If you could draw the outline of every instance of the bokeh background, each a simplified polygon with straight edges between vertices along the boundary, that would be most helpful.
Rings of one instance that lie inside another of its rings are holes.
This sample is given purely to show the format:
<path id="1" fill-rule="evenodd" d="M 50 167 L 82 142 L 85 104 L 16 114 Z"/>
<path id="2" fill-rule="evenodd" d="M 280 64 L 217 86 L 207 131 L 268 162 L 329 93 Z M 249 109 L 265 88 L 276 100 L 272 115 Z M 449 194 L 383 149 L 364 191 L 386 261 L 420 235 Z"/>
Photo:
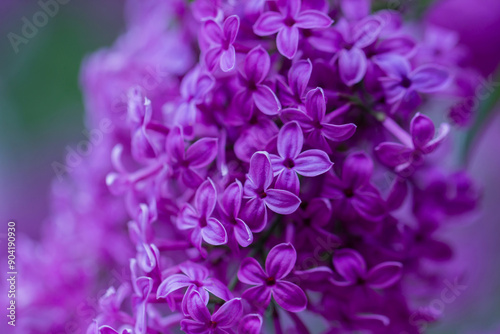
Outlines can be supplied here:
<path id="1" fill-rule="evenodd" d="M 123 30 L 123 2 L 118 0 L 70 0 L 30 38 L 15 51 L 9 40 L 9 33 L 21 34 L 24 16 L 30 20 L 41 8 L 37 1 L 1 0 L 0 5 L 0 236 L 9 220 L 15 220 L 19 231 L 36 239 L 45 218 L 49 215 L 50 207 L 48 194 L 56 176 L 52 164 L 63 161 L 67 147 L 84 140 L 85 116 L 79 85 L 80 64 L 86 55 L 111 44 Z M 468 137 L 471 144 L 467 162 L 472 174 L 483 188 L 484 196 L 482 211 L 465 222 L 450 229 L 447 239 L 457 247 L 456 262 L 467 262 L 467 289 L 452 303 L 446 305 L 443 320 L 430 330 L 435 333 L 500 333 L 500 216 L 498 212 L 500 201 L 500 115 L 497 102 L 500 95 L 500 75 L 492 75 L 495 89 L 481 105 L 479 122 L 468 131 L 461 134 L 460 145 L 465 145 Z M 448 0 L 434 1 L 408 0 L 409 4 L 417 2 L 424 13 L 422 19 L 458 31 L 461 42 L 472 50 L 472 65 L 488 77 L 490 73 L 496 73 L 500 57 L 500 0 Z"/>

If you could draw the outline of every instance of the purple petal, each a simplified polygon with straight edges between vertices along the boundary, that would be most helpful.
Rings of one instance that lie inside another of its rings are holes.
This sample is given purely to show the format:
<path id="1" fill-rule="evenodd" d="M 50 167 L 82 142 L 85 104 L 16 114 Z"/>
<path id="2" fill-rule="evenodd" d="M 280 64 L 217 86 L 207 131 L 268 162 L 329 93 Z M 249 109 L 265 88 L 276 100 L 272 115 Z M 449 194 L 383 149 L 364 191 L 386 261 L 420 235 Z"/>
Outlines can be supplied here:
<path id="1" fill-rule="evenodd" d="M 241 320 L 239 325 L 238 328 L 238 334 L 260 334 L 263 322 L 263 321 L 262 317 L 258 314 L 248 314 Z"/>
<path id="2" fill-rule="evenodd" d="M 362 192 L 357 192 L 353 199 L 352 197 L 351 203 L 354 208 L 359 215 L 363 218 L 367 220 L 376 222 L 381 220 L 385 217 L 387 212 L 385 204 L 379 194 L 373 191 L 366 191 Z"/>
<path id="3" fill-rule="evenodd" d="M 212 317 L 212 321 L 216 322 L 218 326 L 223 327 L 221 328 L 231 327 L 239 322 L 243 312 L 243 308 L 242 303 L 240 298 L 235 298 L 225 303 L 214 313 Z"/>
<path id="4" fill-rule="evenodd" d="M 215 245 L 221 245 L 227 243 L 227 234 L 225 229 L 221 223 L 217 219 L 213 218 L 209 218 L 207 221 L 207 226 L 201 228 L 201 233 L 202 237 L 208 244 Z"/>
<path id="5" fill-rule="evenodd" d="M 242 297 L 248 301 L 252 305 L 260 309 L 266 309 L 269 304 L 271 300 L 271 288 L 270 288 L 264 284 L 250 288 L 243 292 Z"/>
<path id="6" fill-rule="evenodd" d="M 236 224 L 234 227 L 234 231 L 235 237 L 238 243 L 239 244 L 243 247 L 248 247 L 253 241 L 253 235 L 250 229 L 245 223 L 244 221 L 238 218 L 236 218 Z"/>
<path id="7" fill-rule="evenodd" d="M 409 55 L 416 47 L 416 43 L 414 39 L 406 36 L 397 36 L 395 37 L 387 38 L 379 43 L 376 48 L 378 54 L 387 53 L 393 53 L 405 56 Z"/>
<path id="8" fill-rule="evenodd" d="M 418 252 L 421 256 L 437 261 L 446 261 L 450 260 L 453 255 L 453 251 L 449 245 L 444 242 L 436 240 L 431 239 L 422 244 L 421 247 L 418 247 Z"/>
<path id="9" fill-rule="evenodd" d="M 203 281 L 207 278 L 209 274 L 208 270 L 205 266 L 191 262 L 187 262 L 179 264 L 179 269 L 192 280 L 201 281 Z"/>
<path id="10" fill-rule="evenodd" d="M 267 257 L 265 265 L 266 271 L 269 277 L 272 277 L 277 280 L 281 279 L 285 277 L 291 272 L 295 265 L 297 257 L 297 253 L 292 244 L 288 243 L 282 243 L 272 248 Z"/>
<path id="11" fill-rule="evenodd" d="M 313 120 L 321 122 L 324 119 L 326 111 L 326 102 L 323 90 L 319 86 L 318 88 L 311 90 L 307 93 L 305 106 L 308 114 Z"/>
<path id="12" fill-rule="evenodd" d="M 295 18 L 300 11 L 301 5 L 301 0 L 278 0 L 277 3 L 278 8 L 283 15 L 284 17 L 288 17 Z"/>
<path id="13" fill-rule="evenodd" d="M 258 85 L 257 90 L 253 93 L 253 97 L 255 104 L 259 110 L 263 113 L 267 115 L 274 115 L 278 114 L 281 109 L 281 105 L 278 99 L 275 94 L 268 86 L 262 85 Z"/>
<path id="14" fill-rule="evenodd" d="M 333 260 L 333 264 L 337 272 L 347 281 L 351 283 L 356 283 L 359 278 L 366 278 L 366 265 L 365 261 L 361 255 L 356 251 L 352 249 L 341 249 L 334 253 Z"/>
<path id="15" fill-rule="evenodd" d="M 303 134 L 301 128 L 297 122 L 293 121 L 285 124 L 280 131 L 278 137 L 278 141 L 277 146 L 278 152 L 282 158 L 287 159 L 295 159 L 300 153 L 302 149 L 303 145 Z"/>
<path id="16" fill-rule="evenodd" d="M 321 29 L 328 28 L 334 21 L 326 14 L 322 12 L 315 10 L 305 10 L 300 13 L 296 19 L 296 24 L 295 24 L 298 28 L 307 29 Z"/>
<path id="17" fill-rule="evenodd" d="M 184 141 L 182 131 L 180 127 L 176 126 L 170 132 L 166 141 L 166 151 L 168 155 L 172 157 L 176 161 L 180 161 L 184 160 L 185 152 L 184 145 Z"/>
<path id="18" fill-rule="evenodd" d="M 297 121 L 300 125 L 303 130 L 306 131 L 311 129 L 313 121 L 311 117 L 304 112 L 298 109 L 284 109 L 279 117 L 285 122 Z"/>
<path id="19" fill-rule="evenodd" d="M 261 198 L 254 198 L 247 202 L 243 209 L 241 213 L 241 218 L 247 223 L 253 233 L 261 232 L 265 227 L 267 223 L 267 209 L 264 202 Z"/>
<path id="20" fill-rule="evenodd" d="M 266 274 L 258 262 L 253 258 L 245 258 L 242 262 L 239 270 L 237 275 L 239 280 L 243 283 L 253 285 L 263 284 L 266 280 L 268 276 Z"/>
<path id="21" fill-rule="evenodd" d="M 373 288 L 378 289 L 384 289 L 394 284 L 401 278 L 402 274 L 402 264 L 398 262 L 385 262 L 379 264 L 371 269 L 368 273 L 367 280 L 368 285 Z"/>
<path id="22" fill-rule="evenodd" d="M 188 161 L 191 168 L 200 168 L 205 167 L 211 163 L 215 158 L 217 154 L 217 138 L 202 138 L 193 144 L 187 149 L 186 154 L 186 161 Z"/>
<path id="23" fill-rule="evenodd" d="M 448 134 L 450 130 L 450 128 L 449 124 L 443 123 L 438 129 L 436 137 L 433 139 L 422 149 L 424 153 L 430 153 L 434 151 L 441 142 L 445 139 Z"/>
<path id="24" fill-rule="evenodd" d="M 432 93 L 442 89 L 449 83 L 450 79 L 450 75 L 448 71 L 442 67 L 434 65 L 423 65 L 411 73 L 411 79 L 413 83 L 413 88 L 418 91 L 422 93 Z"/>
<path id="25" fill-rule="evenodd" d="M 264 191 L 269 188 L 273 180 L 273 171 L 269 155 L 265 152 L 260 151 L 253 154 L 253 155 L 250 161 L 249 174 L 251 180 L 258 189 Z"/>
<path id="26" fill-rule="evenodd" d="M 293 64 L 288 72 L 288 83 L 293 92 L 299 96 L 302 97 L 305 92 L 308 83 L 312 73 L 312 62 L 308 59 L 306 60 L 299 60 Z"/>
<path id="27" fill-rule="evenodd" d="M 375 16 L 369 16 L 363 20 L 358 23 L 354 28 L 354 36 L 355 44 L 356 48 L 361 49 L 366 47 L 374 43 L 378 38 L 380 34 L 382 27 L 382 20 Z"/>
<path id="28" fill-rule="evenodd" d="M 273 296 L 276 301 L 276 303 L 286 310 L 292 312 L 300 312 L 306 309 L 307 303 L 307 299 L 305 294 L 301 288 L 296 285 L 289 282 L 283 281 L 278 281 L 273 289 Z"/>
<path id="29" fill-rule="evenodd" d="M 318 149 L 320 149 L 330 154 L 332 153 L 332 151 L 328 143 L 321 130 L 317 129 L 314 129 L 314 130 L 308 133 L 307 136 L 306 140 L 309 145 L 309 146 L 314 147 Z"/>
<path id="30" fill-rule="evenodd" d="M 228 286 L 224 284 L 218 280 L 213 278 L 209 278 L 203 281 L 203 288 L 214 295 L 223 300 L 227 301 L 231 298 L 231 294 L 227 287 Z"/>
<path id="31" fill-rule="evenodd" d="M 99 332 L 94 332 L 97 334 L 119 334 L 118 332 L 111 327 L 107 326 L 103 326 L 99 327 Z M 96 325 L 97 327 L 97 324 Z"/>
<path id="32" fill-rule="evenodd" d="M 290 214 L 296 211 L 299 206 L 301 202 L 300 198 L 294 194 L 288 191 L 276 189 L 268 189 L 266 192 L 267 196 L 263 199 L 267 207 L 274 212 L 285 215 Z"/>
<path id="33" fill-rule="evenodd" d="M 277 178 L 275 188 L 288 191 L 296 195 L 299 195 L 300 189 L 300 182 L 296 171 L 287 168 L 283 168 L 283 169 Z"/>
<path id="34" fill-rule="evenodd" d="M 357 152 L 349 155 L 344 162 L 342 173 L 342 178 L 347 184 L 355 189 L 360 187 L 365 184 L 369 183 L 371 176 L 373 172 L 373 163 L 371 159 L 363 152 Z"/>
<path id="35" fill-rule="evenodd" d="M 212 71 L 222 62 L 221 58 L 222 50 L 220 47 L 215 47 L 210 49 L 205 53 L 204 61 L 205 60 L 206 67 L 211 71 Z"/>
<path id="36" fill-rule="evenodd" d="M 413 151 L 414 150 L 403 145 L 395 143 L 386 142 L 379 145 L 374 149 L 380 161 L 387 166 L 393 168 L 404 163 L 408 162 Z"/>
<path id="37" fill-rule="evenodd" d="M 308 177 L 312 177 L 320 175 L 326 173 L 333 165 L 328 155 L 323 151 L 314 149 L 303 152 L 295 159 L 295 165 L 294 169 L 301 175 Z"/>
<path id="38" fill-rule="evenodd" d="M 215 208 L 217 200 L 217 195 L 216 191 L 215 186 L 211 180 L 208 179 L 202 183 L 196 192 L 194 201 L 196 209 L 201 217 L 207 217 L 211 215 Z"/>
<path id="39" fill-rule="evenodd" d="M 233 217 L 237 217 L 241 207 L 242 194 L 243 192 L 241 183 L 239 180 L 235 180 L 235 182 L 231 183 L 226 189 L 223 194 L 221 200 L 221 207 L 225 214 Z"/>
<path id="40" fill-rule="evenodd" d="M 295 26 L 290 26 L 292 27 L 285 26 L 278 32 L 277 39 L 277 46 L 278 50 L 281 54 L 291 60 L 295 55 L 297 51 L 299 39 L 299 29 Z"/>
<path id="41" fill-rule="evenodd" d="M 310 200 L 305 211 L 306 216 L 311 219 L 311 224 L 315 226 L 321 227 L 326 225 L 329 221 L 332 215 L 332 207 L 330 203 L 331 202 L 324 198 L 315 198 Z"/>
<path id="42" fill-rule="evenodd" d="M 359 20 L 369 15 L 371 7 L 371 0 L 340 0 L 340 4 L 342 12 L 347 19 L 352 20 Z"/>
<path id="43" fill-rule="evenodd" d="M 423 148 L 428 142 L 432 140 L 435 134 L 435 128 L 434 124 L 430 118 L 424 115 L 417 113 L 411 122 L 410 126 L 410 130 L 412 137 L 413 143 L 416 148 Z"/>
<path id="44" fill-rule="evenodd" d="M 187 297 L 187 310 L 190 316 L 196 321 L 203 323 L 207 323 L 211 321 L 211 316 L 208 310 L 199 293 L 193 290 Z"/>
<path id="45" fill-rule="evenodd" d="M 357 83 L 361 81 L 364 77 L 366 73 L 367 69 L 367 62 L 365 54 L 363 51 L 357 48 L 353 48 L 350 50 L 341 50 L 339 54 L 339 68 L 340 76 L 343 82 L 348 86 L 352 86 Z"/>
<path id="46" fill-rule="evenodd" d="M 326 123 L 321 124 L 322 128 L 321 131 L 324 136 L 329 139 L 333 141 L 344 141 L 352 137 L 356 130 L 356 125 L 351 123 L 347 124 L 339 125 L 330 124 Z"/>
<path id="47" fill-rule="evenodd" d="M 175 274 L 166 278 L 159 286 L 157 290 L 157 298 L 163 298 L 167 296 L 174 291 L 188 286 L 192 284 L 190 278 L 185 275 L 181 274 Z"/>
<path id="48" fill-rule="evenodd" d="M 203 30 L 206 37 L 208 38 L 211 43 L 221 45 L 223 42 L 224 38 L 222 30 L 219 25 L 215 21 L 211 20 L 206 20 L 203 26 Z"/>
<path id="49" fill-rule="evenodd" d="M 234 43 L 235 40 L 239 29 L 240 23 L 239 17 L 237 15 L 234 15 L 227 17 L 225 21 L 224 20 L 223 29 L 224 37 L 228 42 L 230 44 Z"/>
<path id="50" fill-rule="evenodd" d="M 235 49 L 233 45 L 229 45 L 228 50 L 226 50 L 222 51 L 220 58 L 220 66 L 222 71 L 227 72 L 231 70 L 235 67 L 236 60 Z"/>
<path id="51" fill-rule="evenodd" d="M 199 225 L 199 217 L 196 211 L 190 204 L 186 204 L 181 210 L 179 216 L 177 220 L 177 227 L 182 230 L 191 229 Z"/>
<path id="52" fill-rule="evenodd" d="M 390 53 L 389 54 L 379 55 L 373 57 L 372 59 L 385 73 L 391 77 L 395 78 L 399 80 L 404 77 L 408 77 L 411 70 L 411 66 L 407 59 L 399 55 Z"/>
<path id="53" fill-rule="evenodd" d="M 278 32 L 284 25 L 283 18 L 280 14 L 276 12 L 269 11 L 264 13 L 258 18 L 253 27 L 254 33 L 259 36 L 266 36 L 274 34 Z"/>
<path id="54" fill-rule="evenodd" d="M 194 320 L 185 319 L 180 322 L 181 328 L 181 330 L 185 332 L 185 333 L 200 334 L 204 334 L 208 332 L 207 324 L 194 321 Z"/>
<path id="55" fill-rule="evenodd" d="M 244 72 L 247 79 L 248 80 L 256 84 L 260 84 L 265 78 L 269 72 L 270 66 L 270 58 L 267 52 L 259 45 L 251 50 L 247 55 L 245 59 L 244 68 Z"/>
<path id="56" fill-rule="evenodd" d="M 204 178 L 199 175 L 199 173 L 189 168 L 187 169 L 182 170 L 182 173 L 181 178 L 183 183 L 188 187 L 193 189 L 198 187 L 203 183 L 204 179 Z"/>

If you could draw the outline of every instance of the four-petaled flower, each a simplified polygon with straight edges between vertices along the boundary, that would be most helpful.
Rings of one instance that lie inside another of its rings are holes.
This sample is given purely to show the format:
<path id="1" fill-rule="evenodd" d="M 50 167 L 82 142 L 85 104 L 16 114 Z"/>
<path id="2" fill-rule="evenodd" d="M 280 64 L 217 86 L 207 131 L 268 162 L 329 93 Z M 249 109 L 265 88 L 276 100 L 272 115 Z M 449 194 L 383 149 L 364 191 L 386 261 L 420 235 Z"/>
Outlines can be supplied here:
<path id="1" fill-rule="evenodd" d="M 386 166 L 393 168 L 397 173 L 409 176 L 413 169 L 417 167 L 423 163 L 423 156 L 434 152 L 439 145 L 445 138 L 449 131 L 449 124 L 443 123 L 440 127 L 436 136 L 436 130 L 434 124 L 431 119 L 424 115 L 417 113 L 412 120 L 410 126 L 410 132 L 411 138 L 405 131 L 398 129 L 394 129 L 401 135 L 397 136 L 404 142 L 402 144 L 391 142 L 385 142 L 378 145 L 375 150 L 378 157 Z"/>
<path id="2" fill-rule="evenodd" d="M 387 103 L 393 105 L 392 110 L 402 109 L 404 111 L 410 110 L 420 104 L 421 100 L 419 93 L 433 93 L 445 88 L 450 81 L 450 75 L 448 71 L 441 66 L 431 64 L 423 65 L 412 70 L 410 63 L 406 58 L 395 54 L 388 54 L 374 57 L 374 62 L 388 75 L 379 79 L 384 87 Z"/>
<path id="3" fill-rule="evenodd" d="M 205 53 L 205 62 L 209 70 L 213 71 L 218 64 L 223 72 L 227 72 L 231 70 L 235 67 L 236 59 L 235 49 L 233 45 L 235 41 L 239 28 L 240 23 L 238 15 L 231 15 L 224 21 L 222 29 L 219 24 L 213 20 L 208 20 L 204 23 L 203 30 L 211 45 L 210 49 Z"/>
<path id="4" fill-rule="evenodd" d="M 373 171 L 373 162 L 364 152 L 357 152 L 349 155 L 345 160 L 342 169 L 341 177 L 337 177 L 334 173 L 328 173 L 325 181 L 322 196 L 333 200 L 334 212 L 338 213 L 342 219 L 352 221 L 359 217 L 371 221 L 380 221 L 385 217 L 387 212 L 385 204 L 376 188 L 369 182 Z"/>
<path id="5" fill-rule="evenodd" d="M 312 177 L 320 175 L 327 172 L 333 165 L 328 156 L 324 151 L 316 149 L 307 150 L 301 153 L 303 145 L 303 133 L 298 123 L 294 121 L 284 125 L 278 135 L 277 148 L 279 155 L 270 155 L 275 176 L 277 176 L 276 184 L 276 188 L 290 191 L 299 196 L 300 186 L 299 178 L 297 174 L 308 177 Z"/>
<path id="6" fill-rule="evenodd" d="M 212 180 L 208 179 L 200 185 L 196 192 L 194 200 L 194 206 L 187 202 L 181 210 L 177 222 L 178 229 L 185 230 L 191 229 L 191 240 L 194 246 L 203 253 L 201 245 L 203 240 L 212 245 L 219 245 L 227 243 L 227 233 L 221 222 L 212 216 L 214 210 L 217 202 L 217 193 Z"/>
<path id="7" fill-rule="evenodd" d="M 203 138 L 194 143 L 185 151 L 183 131 L 180 127 L 174 127 L 169 134 L 166 141 L 166 159 L 170 166 L 169 173 L 170 178 L 179 178 L 187 187 L 196 188 L 203 182 L 203 178 L 197 170 L 207 166 L 214 160 L 217 154 L 217 138 Z"/>
<path id="8" fill-rule="evenodd" d="M 278 0 L 277 5 L 280 12 L 269 11 L 262 14 L 253 26 L 254 33 L 260 36 L 266 36 L 278 33 L 277 38 L 277 47 L 279 52 L 284 56 L 291 59 L 296 55 L 299 41 L 299 29 L 324 29 L 330 27 L 333 21 L 327 14 L 317 10 L 301 10 L 301 0 Z"/>
<path id="9" fill-rule="evenodd" d="M 259 232 L 263 230 L 267 222 L 267 208 L 279 214 L 290 214 L 297 210 L 301 202 L 300 198 L 294 194 L 288 191 L 280 189 L 270 189 L 273 179 L 273 171 L 271 161 L 267 152 L 260 151 L 253 154 L 250 163 L 249 172 L 247 175 L 247 179 L 244 185 L 244 193 L 245 197 L 248 201 L 245 206 L 242 214 L 245 220 L 254 232 Z"/>
<path id="10" fill-rule="evenodd" d="M 225 284 L 214 278 L 209 278 L 209 273 L 207 267 L 191 262 L 185 262 L 177 266 L 181 273 L 171 275 L 162 281 L 157 290 L 157 298 L 166 298 L 172 293 L 182 288 L 187 288 L 187 289 L 182 300 L 182 310 L 186 315 L 188 312 L 187 307 L 188 297 L 192 291 L 196 291 L 204 303 L 207 304 L 209 300 L 209 292 L 221 299 L 225 301 L 231 300 L 231 295 Z"/>
<path id="11" fill-rule="evenodd" d="M 193 319 L 185 319 L 181 321 L 181 329 L 187 333 L 208 334 L 223 334 L 233 332 L 231 328 L 237 325 L 243 312 L 243 307 L 240 298 L 235 298 L 223 304 L 216 312 L 211 315 L 206 305 L 203 301 L 198 292 L 194 291 L 188 296 L 187 309 L 189 316 Z"/>
<path id="12" fill-rule="evenodd" d="M 238 277 L 241 282 L 257 286 L 247 289 L 241 296 L 258 307 L 265 309 L 269 305 L 272 296 L 283 309 L 292 312 L 301 312 L 307 307 L 307 299 L 305 294 L 300 287 L 283 279 L 294 269 L 297 256 L 295 249 L 291 243 L 283 243 L 272 248 L 267 257 L 264 271 L 258 262 L 253 258 L 246 258 L 244 259 L 238 272 Z"/>
<path id="13" fill-rule="evenodd" d="M 244 221 L 239 216 L 242 202 L 243 190 L 242 183 L 238 180 L 237 180 L 228 186 L 222 195 L 220 206 L 222 219 L 221 219 L 225 227 L 228 234 L 228 243 L 235 239 L 240 246 L 247 247 L 253 242 L 253 235 L 250 229 Z"/>
<path id="14" fill-rule="evenodd" d="M 327 140 L 336 141 L 343 141 L 349 139 L 354 133 L 356 129 L 356 125 L 352 124 L 335 125 L 330 123 L 332 118 L 338 113 L 334 112 L 326 116 L 326 102 L 323 90 L 319 87 L 308 92 L 306 97 L 305 112 L 299 109 L 290 108 L 282 111 L 281 118 L 285 121 L 291 121 L 296 120 L 300 125 L 306 136 L 307 143 L 328 153 L 332 152 Z M 348 108 L 347 105 L 341 108 Z"/>
<path id="15" fill-rule="evenodd" d="M 246 56 L 240 78 L 243 87 L 235 94 L 233 107 L 237 113 L 244 112 L 243 119 L 250 119 L 253 115 L 255 106 L 263 113 L 267 115 L 277 115 L 281 109 L 281 104 L 273 91 L 264 82 L 270 70 L 271 61 L 268 53 L 259 45 L 251 50 Z"/>
<path id="16" fill-rule="evenodd" d="M 336 271 L 342 278 L 343 280 L 332 278 L 332 283 L 339 286 L 359 286 L 364 285 L 374 289 L 384 289 L 393 285 L 401 278 L 403 265 L 400 262 L 390 261 L 380 263 L 369 270 L 367 268 L 366 262 L 359 252 L 352 249 L 342 249 L 335 252 L 333 258 L 333 264 Z"/>

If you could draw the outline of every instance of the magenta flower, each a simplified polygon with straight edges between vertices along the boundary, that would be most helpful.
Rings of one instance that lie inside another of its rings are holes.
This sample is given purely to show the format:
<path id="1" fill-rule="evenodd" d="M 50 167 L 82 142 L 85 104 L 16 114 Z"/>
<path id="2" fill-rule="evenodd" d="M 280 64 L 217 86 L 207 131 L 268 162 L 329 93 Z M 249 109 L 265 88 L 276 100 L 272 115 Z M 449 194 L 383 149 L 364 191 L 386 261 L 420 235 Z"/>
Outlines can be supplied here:
<path id="1" fill-rule="evenodd" d="M 263 83 L 269 73 L 271 61 L 269 55 L 261 46 L 257 46 L 248 53 L 245 59 L 244 65 L 241 73 L 240 80 L 243 86 L 234 98 L 234 105 L 237 113 L 242 110 L 246 113 L 245 118 L 249 119 L 253 114 L 254 107 L 257 107 L 260 111 L 266 115 L 277 115 L 281 109 L 281 105 L 275 94 L 270 87 Z"/>
<path id="2" fill-rule="evenodd" d="M 211 45 L 210 49 L 205 53 L 205 61 L 210 71 L 213 71 L 218 64 L 223 72 L 227 72 L 231 70 L 235 67 L 236 59 L 235 49 L 233 45 L 234 42 L 238 33 L 240 23 L 238 15 L 231 15 L 224 21 L 222 29 L 219 24 L 213 20 L 208 20 L 204 23 L 203 30 L 204 33 Z"/>
<path id="3" fill-rule="evenodd" d="M 342 249 L 335 252 L 333 259 L 333 264 L 336 271 L 342 278 L 342 281 L 332 279 L 333 284 L 341 286 L 365 285 L 373 289 L 385 289 L 395 284 L 402 277 L 402 263 L 391 261 L 381 263 L 368 270 L 364 258 L 356 250 L 350 249 Z"/>
<path id="4" fill-rule="evenodd" d="M 306 97 L 305 112 L 299 109 L 286 109 L 282 111 L 281 118 L 285 121 L 291 121 L 296 120 L 300 125 L 306 136 L 306 141 L 312 146 L 320 149 L 328 153 L 332 152 L 327 140 L 334 141 L 343 141 L 349 139 L 354 133 L 356 129 L 356 125 L 352 124 L 335 125 L 330 123 L 331 121 L 330 117 L 326 115 L 326 102 L 323 90 L 319 87 L 308 92 Z M 334 112 L 329 115 L 335 115 Z"/>
<path id="5" fill-rule="evenodd" d="M 166 141 L 166 159 L 169 163 L 171 167 L 170 172 L 170 177 L 180 179 L 187 187 L 196 188 L 203 182 L 203 176 L 197 171 L 209 165 L 215 158 L 217 154 L 217 138 L 203 138 L 194 143 L 185 151 L 185 147 L 183 133 L 180 127 L 174 127 L 170 133 Z"/>
<path id="6" fill-rule="evenodd" d="M 403 144 L 388 142 L 381 143 L 375 149 L 378 158 L 387 166 L 395 169 L 396 172 L 407 176 L 411 175 L 412 169 L 418 167 L 423 164 L 423 156 L 434 152 L 439 145 L 446 137 L 449 131 L 449 125 L 445 123 L 442 124 L 436 134 L 435 126 L 431 120 L 427 116 L 417 113 L 412 120 L 410 126 L 410 135 L 397 127 L 392 131 L 397 131 L 398 136 L 403 142 Z"/>
<path id="7" fill-rule="evenodd" d="M 286 83 L 280 78 L 277 82 L 280 92 L 280 99 L 283 105 L 290 107 L 296 107 L 303 104 L 303 100 L 305 99 L 306 89 L 312 73 L 312 64 L 310 60 L 299 60 L 292 65 L 287 76 L 288 82 Z"/>
<path id="8" fill-rule="evenodd" d="M 195 247 L 201 251 L 202 240 L 212 245 L 221 245 L 227 243 L 227 233 L 220 221 L 211 216 L 214 210 L 217 202 L 217 193 L 212 180 L 208 179 L 202 183 L 196 192 L 194 200 L 194 206 L 190 204 L 185 204 L 181 210 L 177 222 L 177 227 L 182 230 L 192 230 L 191 235 L 191 241 Z"/>
<path id="9" fill-rule="evenodd" d="M 285 215 L 292 213 L 297 210 L 301 201 L 299 197 L 289 191 L 278 189 L 274 189 L 270 188 L 273 181 L 273 171 L 271 161 L 267 152 L 257 152 L 251 157 L 249 172 L 247 175 L 247 179 L 244 185 L 244 196 L 248 200 L 243 211 L 243 215 L 248 223 L 252 222 L 250 226 L 253 232 L 259 232 L 263 230 L 267 222 L 267 208 L 276 213 Z"/>
<path id="10" fill-rule="evenodd" d="M 260 36 L 266 36 L 278 33 L 276 41 L 279 52 L 284 56 L 290 59 L 294 58 L 297 52 L 299 40 L 299 29 L 324 29 L 329 27 L 334 21 L 326 14 L 317 10 L 301 10 L 301 0 L 278 0 L 277 4 L 279 12 L 268 11 L 262 14 L 253 26 L 254 33 Z"/>
<path id="11" fill-rule="evenodd" d="M 327 174 L 323 191 L 322 196 L 331 199 L 334 207 L 334 212 L 337 211 L 343 219 L 350 221 L 354 220 L 358 217 L 371 221 L 381 221 L 386 215 L 386 211 L 385 204 L 376 188 L 370 183 L 370 179 L 373 172 L 373 162 L 365 153 L 360 152 L 349 155 L 345 160 L 342 169 L 341 177 L 338 177 L 332 173 Z"/>
<path id="12" fill-rule="evenodd" d="M 260 334 L 263 322 L 262 316 L 258 314 L 249 314 L 242 318 L 238 327 L 238 334 Z"/>
<path id="13" fill-rule="evenodd" d="M 187 288 L 182 300 L 182 310 L 186 315 L 188 312 L 187 305 L 189 297 L 188 297 L 194 290 L 198 293 L 202 301 L 207 304 L 209 300 L 209 293 L 210 293 L 225 301 L 231 300 L 231 294 L 226 285 L 214 278 L 210 278 L 208 270 L 206 267 L 192 262 L 187 262 L 179 265 L 178 267 L 181 273 L 171 275 L 164 279 L 158 287 L 156 294 L 157 298 L 166 298 L 171 294 L 176 291 L 183 288 Z"/>
<path id="14" fill-rule="evenodd" d="M 301 153 L 303 145 L 303 136 L 302 131 L 298 123 L 294 121 L 284 125 L 279 134 L 277 145 L 279 156 L 275 155 L 270 155 L 272 163 L 274 174 L 277 178 L 276 183 L 276 188 L 286 190 L 298 195 L 300 190 L 300 182 L 297 174 L 308 177 L 314 177 L 326 173 L 333 165 L 328 156 L 325 152 L 317 149 L 308 150 Z"/>
<path id="15" fill-rule="evenodd" d="M 188 313 L 191 319 L 185 319 L 181 321 L 181 329 L 187 333 L 206 334 L 222 334 L 232 332 L 231 328 L 237 325 L 243 311 L 243 307 L 240 298 L 235 298 L 223 304 L 216 312 L 211 315 L 206 305 L 203 301 L 198 292 L 194 291 L 188 296 L 187 307 Z"/>
<path id="16" fill-rule="evenodd" d="M 238 277 L 241 282 L 256 286 L 248 289 L 243 293 L 243 297 L 260 308 L 267 308 L 271 300 L 271 296 L 284 309 L 291 312 L 301 312 L 307 307 L 307 299 L 305 294 L 300 287 L 294 284 L 284 280 L 284 279 L 292 270 L 295 265 L 297 255 L 293 245 L 283 243 L 272 248 L 267 257 L 265 264 L 265 272 L 256 260 L 252 258 L 246 258 L 244 259 L 238 272 Z"/>
<path id="17" fill-rule="evenodd" d="M 227 231 L 229 240 L 235 239 L 240 246 L 247 247 L 253 242 L 253 235 L 250 229 L 244 221 L 239 217 L 242 203 L 243 189 L 241 182 L 237 180 L 228 186 L 222 195 L 220 206 L 222 219 L 221 219 Z"/>
<path id="18" fill-rule="evenodd" d="M 385 54 L 387 55 L 375 56 L 374 62 L 384 70 L 387 76 L 379 79 L 383 85 L 388 103 L 394 105 L 393 110 L 397 109 L 401 105 L 406 109 L 411 109 L 420 104 L 420 97 L 418 93 L 433 93 L 443 89 L 450 83 L 450 75 L 448 71 L 441 66 L 432 64 L 423 65 L 413 70 L 408 60 L 401 56 L 394 54 Z"/>

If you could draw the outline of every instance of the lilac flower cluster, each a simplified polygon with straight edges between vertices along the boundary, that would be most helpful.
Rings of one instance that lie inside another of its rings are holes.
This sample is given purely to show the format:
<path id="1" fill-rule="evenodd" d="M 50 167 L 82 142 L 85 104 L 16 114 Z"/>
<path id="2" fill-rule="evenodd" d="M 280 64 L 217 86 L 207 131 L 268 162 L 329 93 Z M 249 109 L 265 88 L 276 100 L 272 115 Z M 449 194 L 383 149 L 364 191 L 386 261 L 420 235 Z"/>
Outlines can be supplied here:
<path id="1" fill-rule="evenodd" d="M 333 3 L 325 0 L 249 1 L 199 0 L 188 2 L 174 0 L 128 1 L 128 31 L 113 49 L 98 53 L 88 60 L 82 76 L 91 119 L 111 117 L 116 125 L 108 155 L 112 165 L 105 179 L 109 190 L 121 200 L 131 219 L 128 224 L 131 258 L 123 250 L 123 258 L 129 262 L 130 278 L 110 289 L 100 300 L 100 313 L 87 330 L 88 334 L 131 333 L 174 333 L 180 329 L 188 333 L 280 333 L 291 329 L 300 333 L 420 333 L 420 324 L 436 320 L 436 315 L 417 306 L 416 301 L 434 290 L 441 274 L 435 264 L 451 259 L 452 249 L 439 238 L 440 227 L 475 209 L 480 196 L 472 179 L 451 164 L 450 125 L 444 122 L 437 129 L 432 119 L 442 120 L 449 115 L 454 123 L 463 126 L 473 113 L 454 107 L 470 97 L 461 84 L 476 73 L 461 67 L 461 61 L 432 51 L 437 45 L 416 34 L 397 11 L 383 10 L 371 13 L 369 0 L 343 0 Z M 449 102 L 438 114 L 426 115 L 427 108 L 445 97 Z M 441 30 L 429 34 L 447 34 Z"/>

